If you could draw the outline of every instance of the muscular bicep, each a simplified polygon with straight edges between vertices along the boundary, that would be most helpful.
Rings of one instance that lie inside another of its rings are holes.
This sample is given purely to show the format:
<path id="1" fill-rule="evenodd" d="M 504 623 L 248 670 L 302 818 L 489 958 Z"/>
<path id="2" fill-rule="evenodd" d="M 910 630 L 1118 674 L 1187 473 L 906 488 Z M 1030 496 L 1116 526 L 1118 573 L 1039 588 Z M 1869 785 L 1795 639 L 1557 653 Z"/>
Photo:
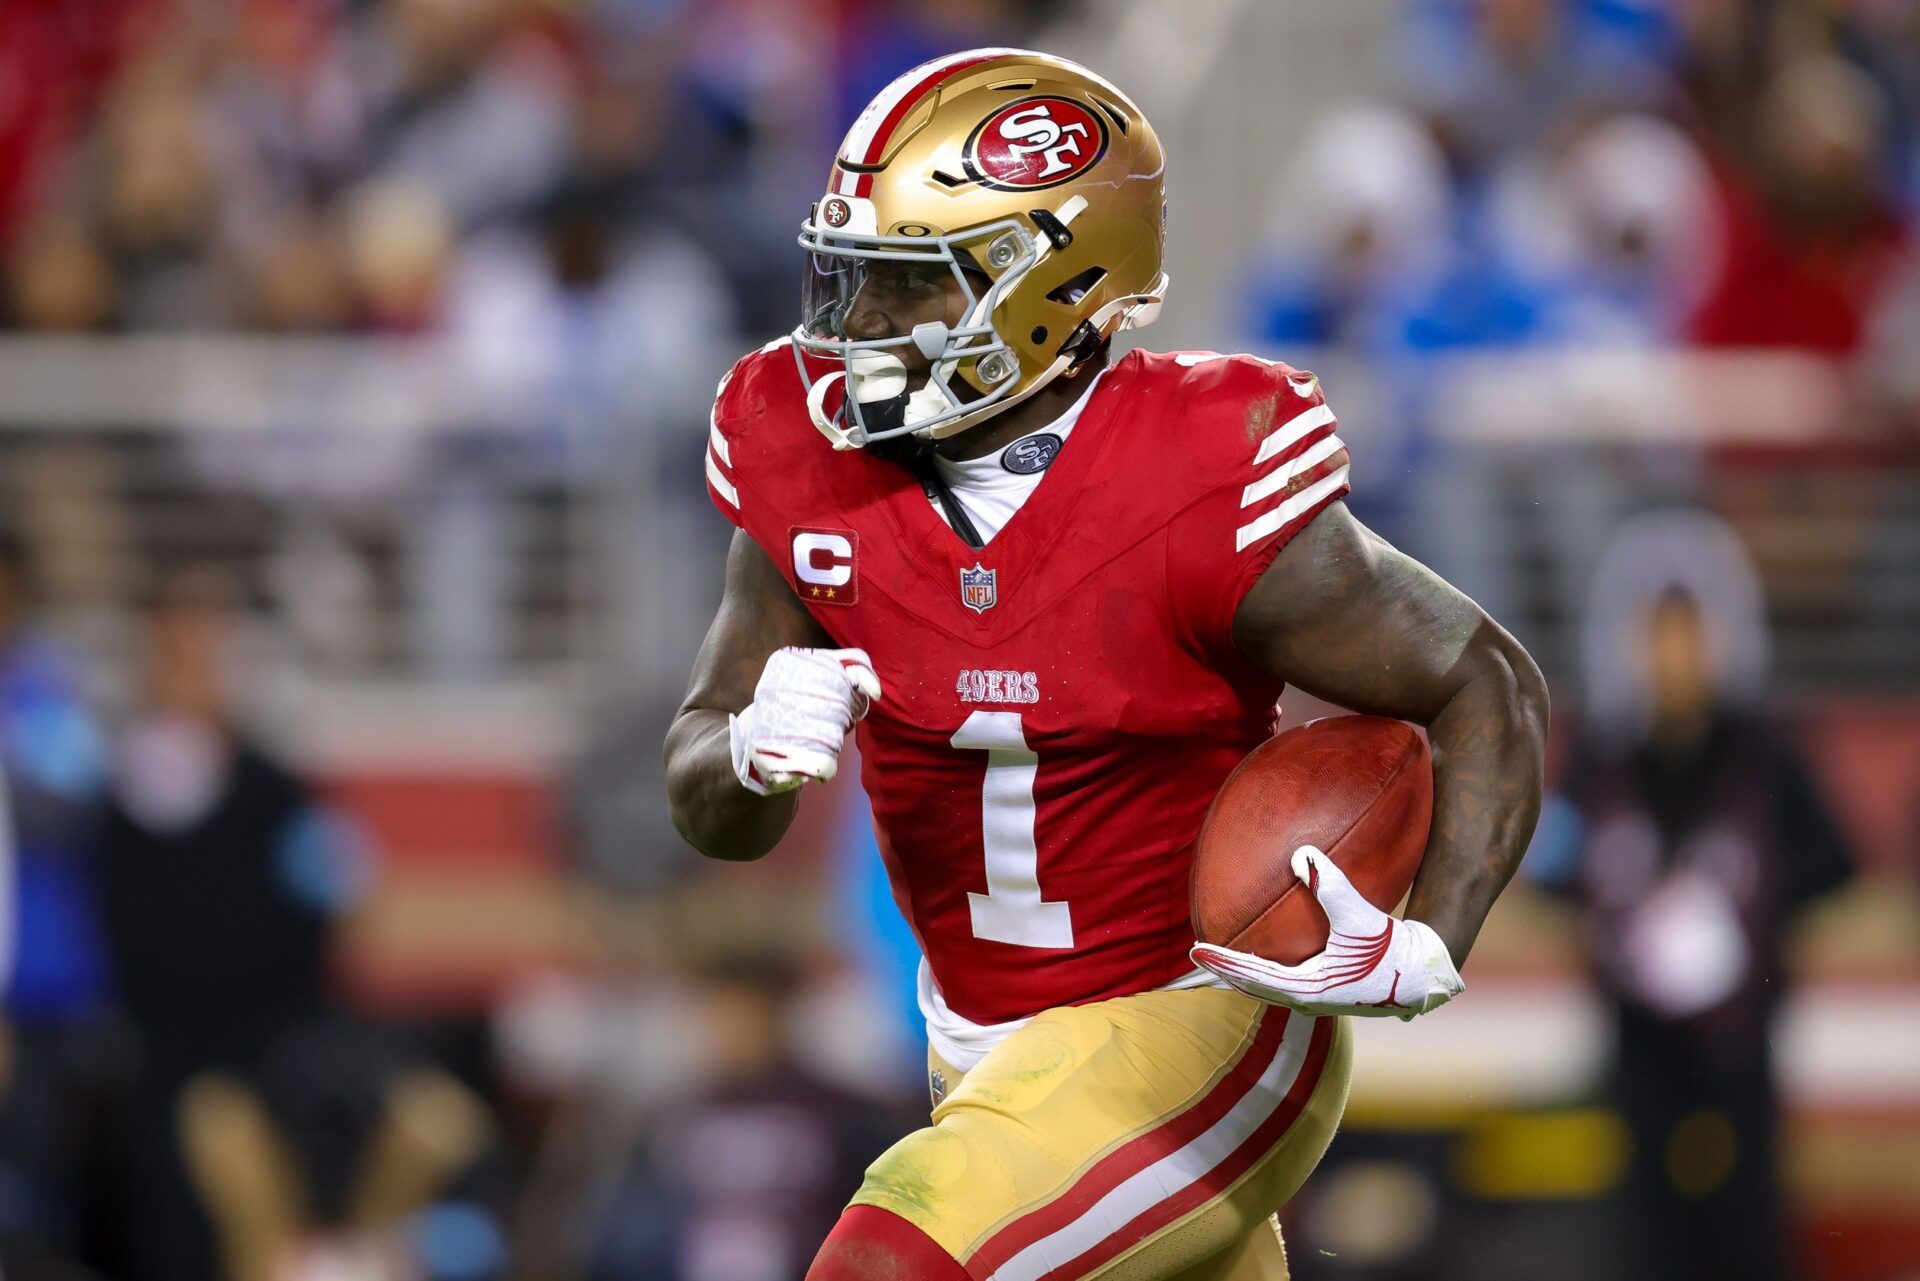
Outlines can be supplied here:
<path id="1" fill-rule="evenodd" d="M 1243 653 L 1263 669 L 1314 696 L 1356 711 L 1431 723 L 1504 633 L 1467 596 L 1366 528 L 1340 503 L 1330 506 L 1277 555 L 1239 605 L 1233 620 L 1233 638 Z"/>
<path id="2" fill-rule="evenodd" d="M 768 656 L 784 646 L 825 647 L 833 643 L 795 594 L 773 561 L 745 532 L 735 530 L 728 553 L 723 598 L 697 656 L 682 711 L 707 710 L 737 713 L 748 705 Z"/>
<path id="3" fill-rule="evenodd" d="M 1317 696 L 1357 711 L 1412 720 L 1427 727 L 1434 768 L 1434 812 L 1422 865 L 1407 902 L 1406 915 L 1431 927 L 1462 965 L 1489 911 L 1520 861 L 1539 812 L 1548 706 L 1545 683 L 1525 650 L 1470 599 L 1360 525 L 1341 505 L 1329 507 L 1276 556 L 1235 612 L 1234 637 L 1243 652 L 1270 672 Z"/>

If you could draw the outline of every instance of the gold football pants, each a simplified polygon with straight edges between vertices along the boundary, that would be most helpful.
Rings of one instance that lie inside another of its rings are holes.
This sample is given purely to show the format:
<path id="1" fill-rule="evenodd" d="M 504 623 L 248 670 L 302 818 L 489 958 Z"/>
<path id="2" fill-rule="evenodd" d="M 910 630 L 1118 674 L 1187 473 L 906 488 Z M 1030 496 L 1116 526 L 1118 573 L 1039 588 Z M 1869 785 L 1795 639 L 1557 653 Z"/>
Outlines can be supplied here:
<path id="1" fill-rule="evenodd" d="M 1274 1281 L 1288 1274 L 1273 1214 L 1297 1190 L 1325 1152 L 1346 1103 L 1351 1065 L 1351 1034 L 1342 1019 L 1309 1017 L 1220 988 L 1154 992 L 1043 1012 L 964 1074 L 930 1055 L 936 1100 L 931 1125 L 902 1139 L 872 1164 L 853 1202 L 885 1209 L 911 1222 L 963 1264 L 974 1281 Z"/>

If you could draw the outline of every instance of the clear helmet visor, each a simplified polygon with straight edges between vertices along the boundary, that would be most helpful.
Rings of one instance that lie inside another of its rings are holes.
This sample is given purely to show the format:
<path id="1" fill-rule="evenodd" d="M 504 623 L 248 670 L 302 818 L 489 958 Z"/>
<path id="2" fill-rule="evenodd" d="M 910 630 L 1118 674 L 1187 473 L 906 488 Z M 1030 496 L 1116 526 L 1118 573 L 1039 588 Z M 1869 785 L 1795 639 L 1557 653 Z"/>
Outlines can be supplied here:
<path id="1" fill-rule="evenodd" d="M 808 252 L 803 280 L 800 333 L 819 343 L 841 343 L 858 340 L 893 340 L 897 345 L 911 339 L 913 325 L 930 319 L 952 324 L 960 319 L 953 312 L 977 303 L 977 290 L 959 265 L 930 255 L 923 258 L 878 259 L 825 249 Z M 860 334 L 849 330 L 857 306 L 862 308 Z M 901 328 L 899 333 L 875 329 L 883 320 Z"/>
<path id="2" fill-rule="evenodd" d="M 815 251 L 807 253 L 802 283 L 800 324 L 797 333 L 818 342 L 847 341 L 846 322 L 863 281 L 859 260 L 835 254 Z"/>

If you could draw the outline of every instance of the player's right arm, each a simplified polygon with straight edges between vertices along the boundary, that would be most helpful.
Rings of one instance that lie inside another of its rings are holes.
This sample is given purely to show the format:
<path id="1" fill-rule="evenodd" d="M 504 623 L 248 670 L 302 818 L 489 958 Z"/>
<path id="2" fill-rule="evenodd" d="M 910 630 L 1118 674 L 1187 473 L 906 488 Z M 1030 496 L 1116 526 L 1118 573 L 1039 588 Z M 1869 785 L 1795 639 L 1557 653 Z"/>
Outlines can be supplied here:
<path id="1" fill-rule="evenodd" d="M 729 550 L 723 598 L 696 659 L 688 692 L 665 739 L 667 785 L 672 821 L 689 843 L 710 857 L 740 861 L 758 859 L 773 848 L 792 822 L 800 784 L 832 777 L 846 731 L 880 692 L 869 661 L 861 651 L 831 649 L 831 639 L 807 611 L 770 557 L 743 531 L 736 531 Z"/>

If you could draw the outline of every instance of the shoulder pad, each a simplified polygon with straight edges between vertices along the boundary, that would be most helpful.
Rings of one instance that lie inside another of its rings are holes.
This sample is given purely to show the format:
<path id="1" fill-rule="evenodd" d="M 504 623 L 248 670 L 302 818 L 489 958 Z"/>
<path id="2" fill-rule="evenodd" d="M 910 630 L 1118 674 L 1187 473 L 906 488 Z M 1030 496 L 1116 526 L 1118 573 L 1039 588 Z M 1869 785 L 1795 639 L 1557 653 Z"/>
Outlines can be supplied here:
<path id="1" fill-rule="evenodd" d="M 792 433 L 782 425 L 791 421 L 791 413 L 780 412 L 800 404 L 800 385 L 790 339 L 778 339 L 739 359 L 719 382 L 710 416 L 705 468 L 709 491 L 716 506 L 734 523 L 741 524 L 742 488 L 752 484 L 751 475 L 764 467 L 769 457 L 781 449 L 781 437 Z"/>

